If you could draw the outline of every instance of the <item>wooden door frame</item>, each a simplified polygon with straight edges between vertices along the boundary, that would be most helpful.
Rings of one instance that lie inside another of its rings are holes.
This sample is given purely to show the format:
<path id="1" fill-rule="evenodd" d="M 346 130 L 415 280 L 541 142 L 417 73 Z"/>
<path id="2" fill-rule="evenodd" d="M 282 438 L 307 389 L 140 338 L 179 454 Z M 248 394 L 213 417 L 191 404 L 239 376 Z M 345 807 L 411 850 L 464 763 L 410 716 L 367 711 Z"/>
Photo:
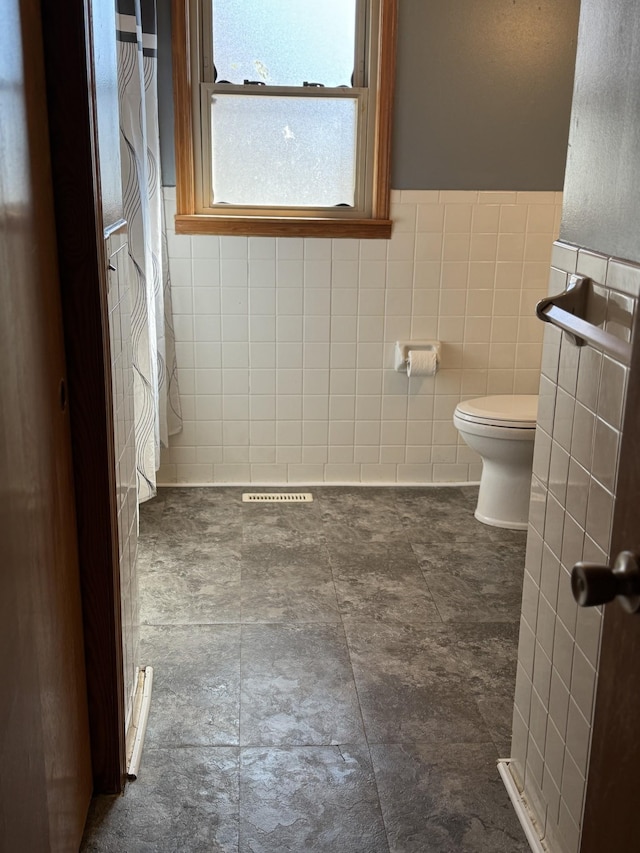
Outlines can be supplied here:
<path id="1" fill-rule="evenodd" d="M 125 737 L 121 602 L 115 473 L 116 468 L 109 332 L 107 262 L 101 201 L 91 38 L 91 0 L 71 0 L 62 4 L 53 0 L 41 0 L 50 140 L 67 369 L 77 516 L 93 780 L 95 793 L 120 793 L 125 781 Z"/>

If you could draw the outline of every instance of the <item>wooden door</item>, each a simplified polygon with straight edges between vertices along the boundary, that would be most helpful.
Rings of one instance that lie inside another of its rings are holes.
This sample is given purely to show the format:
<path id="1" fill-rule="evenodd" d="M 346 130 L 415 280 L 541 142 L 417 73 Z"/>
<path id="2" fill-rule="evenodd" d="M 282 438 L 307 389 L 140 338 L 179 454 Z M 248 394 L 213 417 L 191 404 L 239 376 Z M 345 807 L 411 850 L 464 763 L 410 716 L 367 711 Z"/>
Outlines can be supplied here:
<path id="1" fill-rule="evenodd" d="M 4 853 L 78 850 L 91 792 L 91 776 L 80 592 L 63 341 L 47 126 L 38 0 L 8 0 L 3 5 L 0 32 L 0 459 L 0 848 Z"/>
<path id="2" fill-rule="evenodd" d="M 106 60 L 111 46 L 115 60 L 115 14 L 112 2 L 40 0 L 46 77 L 49 132 L 67 370 L 71 392 L 70 409 L 81 587 L 82 591 L 93 784 L 95 793 L 119 793 L 125 781 L 125 724 L 118 530 L 107 267 L 105 232 L 122 224 L 120 206 L 114 196 L 120 181 L 120 160 L 113 146 L 100 146 L 109 135 L 97 130 L 107 122 L 118 143 L 117 82 L 114 68 Z"/>
<path id="3" fill-rule="evenodd" d="M 581 848 L 581 853 L 601 853 L 608 850 L 617 853 L 637 853 L 640 849 L 640 832 L 638 828 L 638 814 L 640 779 L 640 614 L 627 614 L 616 601 L 605 606 L 602 642 Z M 640 555 L 640 442 L 637 437 L 640 418 L 640 345 L 638 324 L 636 319 L 622 440 L 617 493 L 612 538 L 612 563 L 619 551 L 630 550 Z"/>

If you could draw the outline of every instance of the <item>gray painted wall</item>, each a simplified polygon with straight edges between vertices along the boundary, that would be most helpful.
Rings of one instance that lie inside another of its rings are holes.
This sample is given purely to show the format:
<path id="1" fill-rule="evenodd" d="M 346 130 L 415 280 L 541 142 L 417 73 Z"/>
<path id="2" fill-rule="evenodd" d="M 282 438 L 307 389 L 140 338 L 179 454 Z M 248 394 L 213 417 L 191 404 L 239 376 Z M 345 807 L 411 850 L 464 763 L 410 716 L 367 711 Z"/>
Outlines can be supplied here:
<path id="1" fill-rule="evenodd" d="M 405 0 L 400 0 L 398 60 L 394 135 L 392 185 L 400 189 L 562 190 L 565 164 L 580 0 Z"/>
<path id="2" fill-rule="evenodd" d="M 640 18 L 637 0 L 610 0 L 604 5 L 598 0 L 583 0 L 580 27 L 580 44 L 577 58 L 574 96 L 561 239 L 598 252 L 640 263 Z"/>
<path id="3" fill-rule="evenodd" d="M 563 185 L 580 0 L 399 0 L 399 36 L 392 174 L 392 187 L 399 189 L 561 190 Z M 159 76 L 163 184 L 175 184 L 170 70 L 170 39 L 169 0 L 158 0 Z"/>

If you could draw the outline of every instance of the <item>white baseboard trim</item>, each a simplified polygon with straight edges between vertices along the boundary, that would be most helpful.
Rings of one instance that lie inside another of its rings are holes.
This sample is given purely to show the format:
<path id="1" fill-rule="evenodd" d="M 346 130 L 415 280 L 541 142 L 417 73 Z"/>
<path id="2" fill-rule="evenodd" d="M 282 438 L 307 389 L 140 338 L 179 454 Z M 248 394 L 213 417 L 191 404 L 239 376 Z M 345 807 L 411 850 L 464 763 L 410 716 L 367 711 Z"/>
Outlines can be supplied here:
<path id="1" fill-rule="evenodd" d="M 137 686 L 131 722 L 127 732 L 127 777 L 133 780 L 137 778 L 140 765 L 150 706 L 153 680 L 153 669 L 150 665 L 139 669 Z"/>
<path id="2" fill-rule="evenodd" d="M 531 814 L 525 800 L 516 785 L 513 777 L 509 769 L 510 759 L 499 759 L 498 764 L 498 770 L 531 849 L 532 853 L 553 853 L 540 837 L 535 820 Z"/>
<path id="3" fill-rule="evenodd" d="M 238 482 L 192 483 L 177 482 L 157 483 L 157 488 L 242 488 L 263 489 L 284 488 L 298 491 L 304 488 L 328 487 L 363 488 L 395 488 L 412 489 L 475 486 L 479 486 L 479 481 L 431 482 L 422 483 L 386 482 L 346 482 L 330 481 L 308 482 L 302 483 L 295 482 L 275 483 Z"/>

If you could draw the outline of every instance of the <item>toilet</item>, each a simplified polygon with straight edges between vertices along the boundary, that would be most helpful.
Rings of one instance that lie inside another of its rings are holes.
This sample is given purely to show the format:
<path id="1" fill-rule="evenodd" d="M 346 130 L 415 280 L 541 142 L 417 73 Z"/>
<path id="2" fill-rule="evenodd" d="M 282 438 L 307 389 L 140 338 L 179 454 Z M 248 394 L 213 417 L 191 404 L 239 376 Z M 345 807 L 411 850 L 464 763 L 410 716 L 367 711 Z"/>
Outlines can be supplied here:
<path id="1" fill-rule="evenodd" d="M 497 527 L 513 529 L 526 529 L 528 520 L 533 455 L 538 399 L 537 395 L 495 395 L 467 400 L 458 404 L 454 412 L 453 421 L 465 443 L 482 457 L 483 465 L 475 517 L 483 523 Z"/>

